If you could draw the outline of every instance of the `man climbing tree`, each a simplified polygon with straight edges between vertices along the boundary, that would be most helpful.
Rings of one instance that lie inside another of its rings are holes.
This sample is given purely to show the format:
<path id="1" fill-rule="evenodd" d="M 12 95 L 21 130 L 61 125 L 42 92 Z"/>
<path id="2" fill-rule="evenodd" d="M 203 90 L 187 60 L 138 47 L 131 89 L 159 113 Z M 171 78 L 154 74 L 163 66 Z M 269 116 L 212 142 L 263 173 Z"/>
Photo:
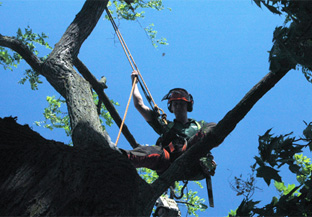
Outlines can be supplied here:
<path id="1" fill-rule="evenodd" d="M 103 93 L 103 86 L 96 81 L 92 83 L 84 76 L 88 70 L 81 62 L 78 56 L 81 46 L 94 29 L 108 4 L 108 0 L 95 1 L 91 0 L 86 0 L 82 8 L 68 27 L 47 58 L 38 58 L 33 48 L 24 37 L 18 38 L 0 34 L 1 54 L 7 54 L 4 49 L 9 48 L 19 54 L 32 68 L 35 72 L 45 77 L 50 84 L 66 101 L 70 122 L 73 147 L 44 139 L 26 126 L 17 125 L 13 118 L 1 119 L 0 157 L 1 163 L 0 192 L 1 196 L 0 207 L 0 216 L 37 216 L 41 215 L 50 216 L 149 216 L 157 199 L 173 182 L 193 178 L 200 170 L 198 166 L 198 160 L 205 156 L 225 139 L 252 108 L 289 70 L 294 69 L 298 63 L 310 69 L 311 49 L 310 45 L 311 5 L 308 1 L 286 1 L 299 14 L 291 13 L 291 19 L 297 20 L 295 24 L 286 29 L 277 29 L 274 39 L 274 45 L 270 53 L 271 71 L 245 95 L 243 99 L 219 121 L 215 127 L 210 127 L 207 133 L 178 158 L 174 160 L 155 182 L 149 184 L 141 179 L 129 160 L 121 154 L 111 141 L 110 137 L 102 127 L 94 101 L 91 89 L 95 90 L 99 96 Z M 169 105 L 173 111 L 180 106 L 171 101 Z M 266 1 L 272 5 L 278 1 Z M 186 98 L 186 104 L 190 104 L 191 100 Z M 0 61 L 9 59 L 4 56 Z M 303 12 L 305 16 L 299 16 Z M 178 93 L 183 96 L 184 92 Z"/>
<path id="2" fill-rule="evenodd" d="M 168 110 L 175 115 L 174 121 L 168 121 L 161 117 L 157 111 L 151 109 L 143 103 L 143 99 L 139 91 L 137 84 L 135 84 L 133 94 L 133 101 L 136 108 L 150 125 L 160 136 L 156 143 L 156 146 L 142 146 L 127 152 L 128 157 L 136 168 L 145 167 L 155 170 L 159 173 L 163 173 L 170 165 L 177 158 L 190 147 L 195 143 L 199 141 L 201 137 L 203 137 L 205 132 L 207 132 L 217 124 L 214 123 L 207 123 L 203 121 L 198 122 L 188 118 L 188 112 L 192 112 L 194 101 L 192 95 L 188 93 L 185 89 L 177 88 L 170 90 L 169 93 L 164 96 L 162 100 L 168 100 Z M 132 82 L 136 82 L 139 80 L 134 78 L 138 76 L 138 72 L 134 71 L 132 74 Z M 210 172 L 214 175 L 214 170 Z M 215 168 L 215 162 L 213 162 Z"/>

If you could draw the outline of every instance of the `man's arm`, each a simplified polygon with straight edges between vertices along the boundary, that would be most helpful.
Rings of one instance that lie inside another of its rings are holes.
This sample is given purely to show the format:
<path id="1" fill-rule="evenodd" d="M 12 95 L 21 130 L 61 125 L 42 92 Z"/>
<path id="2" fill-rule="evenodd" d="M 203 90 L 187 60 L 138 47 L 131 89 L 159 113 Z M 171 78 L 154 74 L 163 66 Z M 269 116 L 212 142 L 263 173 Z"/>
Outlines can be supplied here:
<path id="1" fill-rule="evenodd" d="M 133 100 L 135 108 L 137 109 L 147 122 L 148 122 L 152 121 L 152 115 L 153 111 L 147 106 L 144 104 L 143 99 L 139 91 L 137 84 L 136 83 L 133 92 Z M 138 76 L 138 72 L 137 71 L 133 71 L 131 75 L 132 83 L 134 80 L 134 78 Z"/>

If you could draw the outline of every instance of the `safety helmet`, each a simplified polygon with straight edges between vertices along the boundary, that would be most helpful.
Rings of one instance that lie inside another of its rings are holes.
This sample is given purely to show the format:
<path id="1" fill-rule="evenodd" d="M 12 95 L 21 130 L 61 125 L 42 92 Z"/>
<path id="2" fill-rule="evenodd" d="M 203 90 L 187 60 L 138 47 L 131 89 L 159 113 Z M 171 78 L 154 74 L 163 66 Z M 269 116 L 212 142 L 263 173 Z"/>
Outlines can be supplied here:
<path id="1" fill-rule="evenodd" d="M 187 103 L 187 111 L 190 112 L 193 110 L 193 106 L 194 102 L 192 95 L 188 93 L 185 89 L 181 88 L 173 88 L 175 89 L 171 89 L 162 99 L 162 101 L 164 100 L 168 100 L 167 105 L 168 106 L 168 110 L 172 113 L 173 112 L 171 108 L 171 102 L 175 100 L 179 100 L 186 101 Z"/>

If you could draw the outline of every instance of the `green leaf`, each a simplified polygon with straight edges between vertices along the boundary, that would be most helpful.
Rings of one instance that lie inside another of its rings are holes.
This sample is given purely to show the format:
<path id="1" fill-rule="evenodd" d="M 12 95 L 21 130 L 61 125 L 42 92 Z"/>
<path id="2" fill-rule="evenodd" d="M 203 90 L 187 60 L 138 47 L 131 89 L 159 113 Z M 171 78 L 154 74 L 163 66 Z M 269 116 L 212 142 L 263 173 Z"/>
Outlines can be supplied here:
<path id="1" fill-rule="evenodd" d="M 19 37 L 23 35 L 21 30 L 22 29 L 18 28 L 17 35 Z"/>
<path id="2" fill-rule="evenodd" d="M 266 4 L 265 5 L 272 13 L 276 14 L 281 15 L 281 13 L 278 9 L 273 6 Z"/>
<path id="3" fill-rule="evenodd" d="M 289 166 L 289 170 L 293 173 L 298 174 L 301 172 L 299 172 L 301 167 L 297 165 L 294 164 L 290 164 Z"/>
<path id="4" fill-rule="evenodd" d="M 251 200 L 245 199 L 244 199 L 236 211 L 236 215 L 239 216 L 251 216 L 251 211 L 256 207 L 254 206 L 260 202 L 261 201 L 255 201 L 255 202 Z"/>
<path id="5" fill-rule="evenodd" d="M 262 0 L 254 0 L 254 2 L 255 2 L 257 6 L 261 8 L 261 4 Z"/>
<path id="6" fill-rule="evenodd" d="M 274 184 L 275 188 L 280 192 L 283 192 L 286 188 L 286 187 L 283 182 L 279 182 L 275 181 Z"/>
<path id="7" fill-rule="evenodd" d="M 265 165 L 261 158 L 257 156 L 255 156 L 254 159 L 255 159 L 257 163 L 260 167 L 265 166 Z"/>
<path id="8" fill-rule="evenodd" d="M 280 172 L 270 167 L 266 166 L 262 166 L 260 167 L 256 170 L 257 172 L 257 177 L 262 177 L 264 179 L 268 186 L 269 186 L 272 179 L 276 181 L 280 182 L 282 181 L 280 175 L 277 173 Z"/>
<path id="9" fill-rule="evenodd" d="M 208 206 L 207 205 L 203 203 L 199 203 L 199 208 L 203 210 L 204 210 L 208 209 Z"/>
<path id="10" fill-rule="evenodd" d="M 283 193 L 284 195 L 288 195 L 296 186 L 295 184 L 288 184 L 288 185 L 284 191 Z M 294 194 L 296 193 L 295 191 Z"/>
<path id="11" fill-rule="evenodd" d="M 305 77 L 308 82 L 312 83 L 312 73 L 310 69 L 308 67 L 302 66 L 302 73 L 303 73 Z M 309 42 L 310 43 L 312 43 L 311 39 Z"/>
<path id="12" fill-rule="evenodd" d="M 279 201 L 277 197 L 273 197 L 271 203 L 271 204 L 276 205 L 278 202 Z"/>
<path id="13" fill-rule="evenodd" d="M 310 122 L 307 126 L 305 130 L 304 129 L 303 133 L 306 139 L 312 140 L 312 122 Z"/>

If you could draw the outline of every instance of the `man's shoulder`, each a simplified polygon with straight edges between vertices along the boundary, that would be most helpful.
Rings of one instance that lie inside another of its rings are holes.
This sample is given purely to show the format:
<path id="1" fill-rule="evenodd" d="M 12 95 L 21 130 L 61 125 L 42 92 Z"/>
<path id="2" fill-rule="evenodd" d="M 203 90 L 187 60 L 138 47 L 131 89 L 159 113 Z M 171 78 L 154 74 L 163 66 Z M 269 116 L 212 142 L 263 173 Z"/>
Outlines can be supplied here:
<path id="1" fill-rule="evenodd" d="M 153 113 L 152 119 L 147 123 L 153 128 L 155 132 L 159 134 L 159 135 L 162 134 L 168 130 L 174 126 L 172 125 L 174 125 L 172 121 L 166 120 L 167 123 L 165 123 L 161 116 L 155 113 Z"/>
<path id="2" fill-rule="evenodd" d="M 189 121 L 192 122 L 197 122 L 199 124 L 204 125 L 208 125 L 206 124 L 211 125 L 216 125 L 216 123 L 214 122 L 208 122 L 204 120 L 198 120 L 200 121 L 190 118 L 189 117 Z"/>
<path id="3" fill-rule="evenodd" d="M 216 126 L 216 123 L 214 122 L 207 122 L 203 120 L 198 121 L 194 119 L 189 119 L 191 123 L 193 123 L 197 125 L 199 129 L 203 127 L 212 127 Z"/>

